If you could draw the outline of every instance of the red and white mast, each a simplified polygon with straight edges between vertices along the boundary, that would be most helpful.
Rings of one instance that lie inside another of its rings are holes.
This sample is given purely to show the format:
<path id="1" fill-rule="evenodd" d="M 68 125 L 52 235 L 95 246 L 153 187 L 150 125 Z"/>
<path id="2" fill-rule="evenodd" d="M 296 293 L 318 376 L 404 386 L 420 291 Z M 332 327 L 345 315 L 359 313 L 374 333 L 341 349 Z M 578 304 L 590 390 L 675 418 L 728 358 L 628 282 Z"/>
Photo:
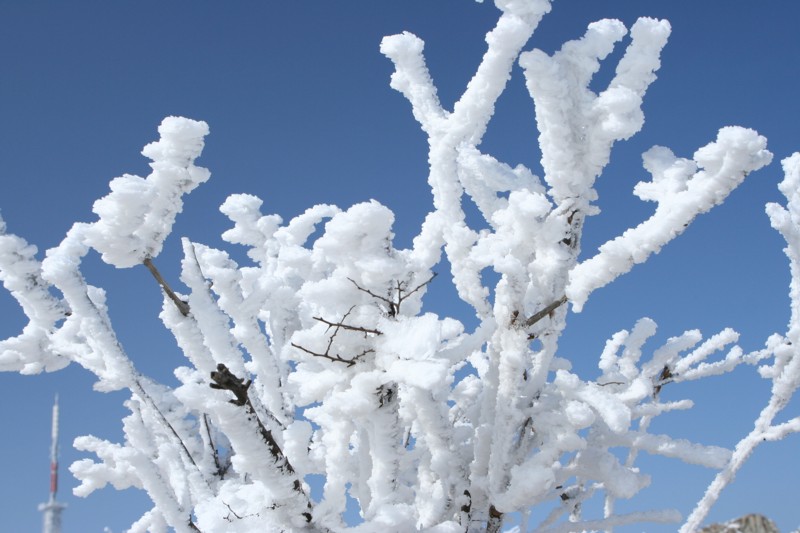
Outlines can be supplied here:
<path id="1" fill-rule="evenodd" d="M 50 458 L 50 492 L 48 502 L 39 505 L 39 511 L 43 512 L 44 520 L 43 533 L 61 533 L 61 514 L 66 505 L 56 501 L 56 495 L 58 483 L 58 445 L 59 415 L 58 396 L 56 395 L 55 401 L 52 412 L 51 443 Z"/>

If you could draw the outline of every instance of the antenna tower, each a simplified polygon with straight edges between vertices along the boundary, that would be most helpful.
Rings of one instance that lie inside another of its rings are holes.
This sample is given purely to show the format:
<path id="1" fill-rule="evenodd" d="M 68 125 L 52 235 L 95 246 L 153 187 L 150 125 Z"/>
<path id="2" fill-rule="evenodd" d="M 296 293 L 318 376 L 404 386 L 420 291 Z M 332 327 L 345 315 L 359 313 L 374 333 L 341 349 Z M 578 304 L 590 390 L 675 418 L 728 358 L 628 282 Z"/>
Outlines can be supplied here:
<path id="1" fill-rule="evenodd" d="M 61 533 L 61 514 L 66 505 L 56 501 L 56 496 L 58 481 L 58 427 L 59 413 L 58 396 L 56 396 L 52 412 L 51 442 L 50 459 L 50 491 L 48 501 L 39 505 L 38 508 L 43 514 L 43 533 Z"/>

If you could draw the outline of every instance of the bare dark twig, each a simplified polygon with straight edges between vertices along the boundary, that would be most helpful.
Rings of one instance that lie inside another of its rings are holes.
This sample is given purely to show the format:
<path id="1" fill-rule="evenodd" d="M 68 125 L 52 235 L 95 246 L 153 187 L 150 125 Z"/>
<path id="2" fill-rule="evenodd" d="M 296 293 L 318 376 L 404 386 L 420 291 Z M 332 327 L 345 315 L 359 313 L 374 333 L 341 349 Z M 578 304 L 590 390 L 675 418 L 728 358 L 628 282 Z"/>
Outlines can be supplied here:
<path id="1" fill-rule="evenodd" d="M 358 359 L 369 353 L 373 353 L 374 350 L 369 349 L 359 354 L 351 359 L 344 359 L 337 354 L 331 355 L 329 353 L 330 344 L 324 353 L 320 353 L 314 352 L 294 343 L 291 343 L 292 346 L 304 352 L 316 357 L 325 358 L 338 363 L 342 363 L 349 367 L 355 365 Z"/>
<path id="2" fill-rule="evenodd" d="M 362 327 L 349 325 L 342 322 L 331 322 L 323 318 L 319 317 L 313 317 L 314 319 L 327 325 L 330 327 L 335 327 L 347 330 L 361 332 L 365 334 L 365 336 L 368 334 L 380 335 L 384 334 L 381 331 Z"/>
<path id="3" fill-rule="evenodd" d="M 190 311 L 189 304 L 178 297 L 163 278 L 153 263 L 150 257 L 144 259 L 143 263 L 148 269 L 159 284 L 166 294 L 173 302 L 184 317 L 188 316 Z"/>
<path id="4" fill-rule="evenodd" d="M 525 439 L 526 435 L 530 432 L 530 434 L 534 434 L 535 430 L 533 426 L 533 422 L 531 417 L 529 416 L 520 428 L 518 434 L 517 440 L 515 445 L 515 449 L 518 450 L 521 448 Z"/>
<path id="5" fill-rule="evenodd" d="M 563 296 L 557 300 L 536 313 L 527 319 L 523 324 L 525 328 L 529 327 L 535 324 L 541 320 L 555 311 L 560 306 L 567 302 L 567 296 Z"/>
<path id="6" fill-rule="evenodd" d="M 460 509 L 461 515 L 459 518 L 459 522 L 463 525 L 469 524 L 471 517 L 471 512 L 472 500 L 471 493 L 465 489 L 463 495 L 465 498 L 465 502 L 461 505 Z"/>
<path id="7" fill-rule="evenodd" d="M 230 505 L 223 501 L 223 503 L 229 510 L 229 514 L 225 518 L 226 521 L 231 522 L 230 515 L 231 513 L 237 519 L 241 520 L 242 516 L 238 515 L 231 507 Z"/>
<path id="8" fill-rule="evenodd" d="M 341 329 L 363 333 L 365 337 L 369 334 L 382 335 L 382 332 L 372 329 L 345 324 L 345 321 L 356 306 L 352 306 L 344 315 L 340 322 L 332 322 L 320 317 L 312 317 L 316 320 L 328 325 L 328 329 L 335 328 L 331 336 L 330 336 L 324 353 L 315 352 L 297 344 L 291 343 L 292 346 L 304 352 L 316 357 L 326 358 L 334 362 L 346 364 L 349 367 L 355 365 L 358 360 L 366 354 L 375 352 L 371 349 L 367 349 L 350 359 L 346 359 L 337 354 L 331 354 L 331 350 L 335 338 Z"/>
<path id="9" fill-rule="evenodd" d="M 398 311 L 399 313 L 399 308 L 401 303 L 410 296 L 418 291 L 432 282 L 434 278 L 439 274 L 434 271 L 430 278 L 413 289 L 405 294 L 404 296 L 399 296 L 397 304 Z M 400 287 L 398 282 L 398 294 L 400 294 Z"/>
<path id="10" fill-rule="evenodd" d="M 205 430 L 212 456 L 218 476 L 223 479 L 230 466 L 229 462 L 224 465 L 221 464 L 218 451 L 213 441 L 211 433 L 210 424 L 207 414 L 203 414 L 201 421 L 202 425 Z"/>
<path id="11" fill-rule="evenodd" d="M 674 381 L 674 377 L 669 366 L 665 365 L 662 370 L 657 380 L 655 380 L 654 385 L 653 396 L 654 398 L 658 396 L 663 386 Z"/>
<path id="12" fill-rule="evenodd" d="M 169 430 L 176 442 L 181 448 L 185 457 L 192 465 L 196 469 L 201 472 L 193 457 L 189 451 L 185 443 L 174 427 L 169 421 L 160 408 L 153 397 L 147 391 L 141 380 L 137 378 L 135 381 L 135 388 L 130 389 L 139 395 L 145 403 L 147 403 L 154 410 L 165 427 Z M 204 482 L 208 482 L 203 475 Z"/>
<path id="13" fill-rule="evenodd" d="M 234 511 L 230 505 L 223 501 L 223 504 L 229 509 L 229 513 L 224 519 L 229 522 L 233 522 L 234 521 L 230 518 L 231 514 L 237 519 L 240 520 L 251 517 L 256 517 L 260 516 L 260 513 L 252 513 L 247 515 L 241 516 Z"/>
<path id="14" fill-rule="evenodd" d="M 231 391 L 236 396 L 236 400 L 229 400 L 230 403 L 239 406 L 243 406 L 249 402 L 247 395 L 248 390 L 252 383 L 250 379 L 245 383 L 243 378 L 236 377 L 225 365 L 221 363 L 217 365 L 217 371 L 211 371 L 211 379 L 215 382 L 210 384 L 210 388 Z"/>
<path id="15" fill-rule="evenodd" d="M 356 281 L 351 278 L 346 278 L 359 290 L 387 304 L 388 307 L 387 312 L 388 316 L 393 317 L 399 315 L 401 303 L 412 295 L 426 286 L 438 275 L 434 272 L 430 278 L 404 294 L 406 283 L 398 281 L 395 283 L 398 285 L 390 290 L 390 294 L 395 293 L 397 297 L 396 301 L 392 299 L 376 294 L 371 291 L 360 286 Z"/>
<path id="16" fill-rule="evenodd" d="M 386 303 L 392 307 L 395 303 L 385 297 L 376 294 L 372 292 L 368 289 L 362 287 L 353 279 L 348 277 L 347 279 L 359 290 L 373 297 Z"/>

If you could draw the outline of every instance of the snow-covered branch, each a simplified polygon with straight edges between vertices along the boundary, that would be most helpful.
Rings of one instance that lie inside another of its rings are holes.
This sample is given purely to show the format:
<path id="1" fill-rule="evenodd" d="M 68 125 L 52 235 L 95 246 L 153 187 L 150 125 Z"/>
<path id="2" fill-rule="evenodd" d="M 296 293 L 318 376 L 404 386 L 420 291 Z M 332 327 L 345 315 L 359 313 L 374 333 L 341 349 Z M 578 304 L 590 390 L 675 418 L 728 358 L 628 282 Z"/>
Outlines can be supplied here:
<path id="1" fill-rule="evenodd" d="M 658 206 L 651 218 L 601 246 L 598 254 L 576 266 L 570 273 L 567 295 L 576 311 L 580 311 L 592 291 L 608 284 L 620 275 L 629 272 L 634 264 L 646 261 L 652 253 L 658 253 L 664 245 L 682 233 L 697 215 L 706 212 L 723 201 L 734 188 L 741 184 L 747 174 L 770 163 L 772 155 L 766 148 L 766 139 L 752 130 L 736 127 L 728 127 L 720 130 L 716 140 L 695 152 L 694 161 L 676 158 L 671 151 L 663 147 L 654 147 L 643 156 L 645 168 L 654 176 L 652 182 L 639 182 L 633 192 L 643 200 L 658 202 Z"/>
<path id="2" fill-rule="evenodd" d="M 130 530 L 225 531 L 500 531 L 510 513 L 521 513 L 525 532 L 535 509 L 550 507 L 536 531 L 583 531 L 643 522 L 680 521 L 674 510 L 615 513 L 616 501 L 635 498 L 651 481 L 636 463 L 641 451 L 721 471 L 683 530 L 692 532 L 756 446 L 800 431 L 800 417 L 774 423 L 800 384 L 800 153 L 784 161 L 786 206 L 767 207 L 773 226 L 785 237 L 792 275 L 792 316 L 786 336 L 772 335 L 762 350 L 744 352 L 736 332 L 728 328 L 704 340 L 699 330 L 687 331 L 650 350 L 657 324 L 646 318 L 611 337 L 598 357 L 599 377 L 581 376 L 557 349 L 571 309 L 578 312 L 592 294 L 662 249 L 698 216 L 724 201 L 747 175 L 772 161 L 764 138 L 748 128 L 728 127 L 687 161 L 658 146 L 643 155 L 653 181 L 638 183 L 633 193 L 657 204 L 653 216 L 601 246 L 596 255 L 579 263 L 582 228 L 596 211 L 594 185 L 609 161 L 613 144 L 633 136 L 643 125 L 642 103 L 671 30 L 666 20 L 638 19 L 612 81 L 599 94 L 590 89 L 592 78 L 628 31 L 619 20 L 600 20 L 551 56 L 539 50 L 522 52 L 551 4 L 548 0 L 496 0 L 500 20 L 486 36 L 487 50 L 459 100 L 448 110 L 441 104 L 418 37 L 408 33 L 383 38 L 380 49 L 396 66 L 390 86 L 403 94 L 428 140 L 433 205 L 410 249 L 395 248 L 392 212 L 373 199 L 347 208 L 319 204 L 288 220 L 261 212 L 262 200 L 247 194 L 231 195 L 219 209 L 232 221 L 222 240 L 245 248 L 247 259 L 183 238 L 180 286 L 167 282 L 154 265 L 187 194 L 210 176 L 196 164 L 209 129 L 206 123 L 170 116 L 159 127 L 160 139 L 144 148 L 153 172 L 146 178 L 126 174 L 111 181 L 111 193 L 94 203 L 95 222 L 75 224 L 40 263 L 36 248 L 9 232 L 0 218 L 0 279 L 29 319 L 20 336 L 0 341 L 0 369 L 24 373 L 57 370 L 74 361 L 98 377 L 97 390 L 129 390 L 123 444 L 91 436 L 77 438 L 75 446 L 98 457 L 73 464 L 81 496 L 107 485 L 145 490 L 155 505 Z M 113 268 L 148 268 L 164 292 L 160 318 L 187 359 L 174 373 L 179 384 L 172 389 L 141 376 L 116 334 L 103 290 L 86 281 L 83 259 L 93 249 Z M 694 406 L 692 399 L 661 401 L 664 389 L 679 391 L 682 382 L 722 376 L 749 364 L 772 382 L 772 394 L 751 432 L 732 450 L 650 431 L 654 418 Z M 541 179 L 523 165 L 510 165 L 481 149 L 481 141 L 518 60 L 534 104 L 544 173 Z M 442 271 L 447 262 L 458 297 L 472 308 L 480 323 L 471 331 L 459 319 L 434 315 L 424 303 L 429 288 L 448 281 Z M 356 499 L 362 524 L 354 525 L 347 497 Z M 473 201 L 481 217 L 467 217 L 463 200 Z"/>
<path id="3" fill-rule="evenodd" d="M 768 340 L 764 351 L 774 357 L 774 362 L 759 369 L 762 377 L 772 380 L 771 397 L 756 420 L 752 431 L 738 442 L 731 458 L 715 478 L 681 529 L 681 533 L 688 533 L 695 530 L 702 522 L 725 487 L 732 482 L 736 474 L 759 445 L 767 441 L 779 440 L 793 433 L 800 432 L 800 424 L 796 417 L 787 422 L 775 424 L 775 419 L 787 405 L 800 385 L 800 355 L 798 349 L 800 337 L 800 232 L 800 153 L 796 153 L 782 161 L 785 177 L 778 187 L 787 200 L 785 207 L 775 203 L 768 204 L 766 210 L 772 225 L 786 240 L 787 246 L 784 250 L 789 259 L 791 275 L 790 293 L 791 315 L 786 337 L 775 335 Z"/>

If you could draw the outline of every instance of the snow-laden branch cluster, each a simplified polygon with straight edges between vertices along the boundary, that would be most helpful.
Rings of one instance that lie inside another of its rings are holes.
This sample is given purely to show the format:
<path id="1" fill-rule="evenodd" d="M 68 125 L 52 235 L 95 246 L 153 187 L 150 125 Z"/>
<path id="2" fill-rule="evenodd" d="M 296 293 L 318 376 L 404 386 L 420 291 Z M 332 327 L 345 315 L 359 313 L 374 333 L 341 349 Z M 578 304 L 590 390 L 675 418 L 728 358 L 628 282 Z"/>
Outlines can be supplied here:
<path id="1" fill-rule="evenodd" d="M 656 202 L 658 206 L 651 218 L 601 246 L 598 254 L 576 266 L 570 273 L 567 295 L 576 310 L 580 310 L 592 291 L 608 284 L 620 275 L 628 272 L 635 264 L 645 262 L 652 253 L 656 253 L 667 243 L 683 232 L 697 215 L 704 213 L 724 201 L 728 194 L 740 184 L 748 173 L 769 164 L 773 156 L 766 148 L 766 139 L 752 130 L 738 127 L 728 127 L 720 130 L 716 141 L 705 146 L 696 152 L 693 161 L 675 157 L 668 148 L 654 147 L 643 155 L 645 168 L 653 175 L 653 182 L 639 182 L 633 192 L 643 200 Z"/>
<path id="2" fill-rule="evenodd" d="M 771 396 L 768 402 L 756 420 L 752 431 L 738 442 L 729 461 L 712 482 L 682 528 L 681 533 L 689 533 L 699 526 L 726 486 L 732 482 L 735 475 L 757 446 L 767 441 L 780 440 L 790 434 L 800 432 L 800 415 L 785 422 L 775 424 L 775 419 L 787 405 L 800 385 L 800 354 L 797 349 L 800 344 L 800 153 L 796 153 L 782 161 L 785 177 L 778 187 L 787 200 L 785 207 L 775 203 L 768 204 L 766 210 L 772 225 L 786 240 L 787 246 L 784 250 L 789 259 L 791 275 L 790 293 L 791 301 L 791 316 L 786 336 L 774 335 L 769 339 L 767 348 L 773 357 L 772 363 L 759 368 L 761 376 L 772 381 Z"/>
<path id="3" fill-rule="evenodd" d="M 729 328 L 704 340 L 698 331 L 688 331 L 652 351 L 644 344 L 656 331 L 649 318 L 612 337 L 599 357 L 599 378 L 581 378 L 557 352 L 568 309 L 580 310 L 591 293 L 631 270 L 680 234 L 698 216 L 722 202 L 747 174 L 771 162 L 765 139 L 749 129 L 728 127 L 688 161 L 659 146 L 643 154 L 652 181 L 637 184 L 635 194 L 658 205 L 652 217 L 603 245 L 595 256 L 579 262 L 582 227 L 597 210 L 594 184 L 608 162 L 613 144 L 634 135 L 643 125 L 642 100 L 657 71 L 670 29 L 667 21 L 637 20 L 611 83 L 598 94 L 589 88 L 593 75 L 628 31 L 620 21 L 601 20 L 552 55 L 523 49 L 550 6 L 549 0 L 496 0 L 501 13 L 479 67 L 451 111 L 442 106 L 423 54 L 424 43 L 410 32 L 384 38 L 380 49 L 396 66 L 390 85 L 404 95 L 428 139 L 433 207 L 409 250 L 393 245 L 393 213 L 373 200 L 344 209 L 320 204 L 287 221 L 261 212 L 262 201 L 248 194 L 232 195 L 220 208 L 233 224 L 222 239 L 247 250 L 248 264 L 240 266 L 228 253 L 184 238 L 180 283 L 162 278 L 154 263 L 188 192 L 209 178 L 208 170 L 195 166 L 209 128 L 204 123 L 170 116 L 159 127 L 160 140 L 143 149 L 154 171 L 146 178 L 126 175 L 111 182 L 111 193 L 95 203 L 96 222 L 76 224 L 40 263 L 35 248 L 0 225 L 0 278 L 30 319 L 20 335 L 0 342 L 0 369 L 28 373 L 57 370 L 73 360 L 97 376 L 99 390 L 129 389 L 124 444 L 89 436 L 76 439 L 75 446 L 98 456 L 72 465 L 82 496 L 108 484 L 145 490 L 155 504 L 130 531 L 406 531 L 499 531 L 509 513 L 522 513 L 521 531 L 607 530 L 630 523 L 680 521 L 676 510 L 615 513 L 616 500 L 633 498 L 651 482 L 635 462 L 642 451 L 721 471 L 683 530 L 692 531 L 756 445 L 800 430 L 798 418 L 778 425 L 773 421 L 800 384 L 800 280 L 800 154 L 784 161 L 786 205 L 767 208 L 774 227 L 785 236 L 792 270 L 792 317 L 787 336 L 773 335 L 762 350 L 746 353 L 736 345 L 739 336 Z M 181 386 L 169 388 L 140 375 L 115 334 L 102 290 L 86 283 L 80 262 L 91 249 L 116 268 L 147 267 L 165 294 L 160 317 L 187 359 L 175 372 Z M 661 391 L 684 382 L 725 374 L 742 365 L 758 365 L 762 376 L 773 381 L 772 396 L 751 432 L 732 451 L 649 431 L 654 417 L 693 407 L 690 399 L 661 402 Z M 481 140 L 517 60 L 535 107 L 544 177 L 521 165 L 511 166 L 480 150 Z M 423 301 L 429 284 L 441 282 L 443 250 L 458 294 L 481 321 L 473 332 L 457 320 L 426 313 Z M 483 220 L 469 220 L 461 204 L 467 198 L 477 206 Z M 552 510 L 540 523 L 530 522 L 530 511 L 542 505 Z M 584 513 L 586 501 L 603 500 L 602 516 Z M 349 496 L 357 501 L 361 519 L 346 516 Z M 322 497 L 311 497 L 311 484 L 322 485 Z"/>

